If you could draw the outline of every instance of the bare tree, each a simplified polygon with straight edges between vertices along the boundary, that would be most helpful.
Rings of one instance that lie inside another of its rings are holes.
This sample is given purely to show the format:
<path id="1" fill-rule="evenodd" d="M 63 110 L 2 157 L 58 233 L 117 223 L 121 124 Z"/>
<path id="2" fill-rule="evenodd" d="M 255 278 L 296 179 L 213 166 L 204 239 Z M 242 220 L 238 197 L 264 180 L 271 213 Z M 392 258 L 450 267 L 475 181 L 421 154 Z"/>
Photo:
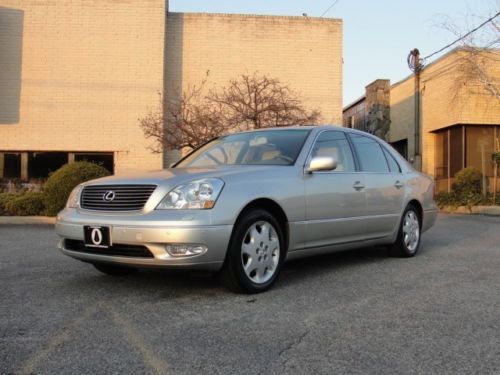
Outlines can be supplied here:
<path id="1" fill-rule="evenodd" d="M 138 120 L 146 138 L 154 140 L 150 148 L 154 152 L 161 152 L 166 149 L 196 148 L 209 140 L 218 136 L 240 130 L 297 125 L 317 124 L 320 118 L 320 112 L 316 110 L 307 110 L 303 105 L 298 94 L 276 79 L 260 76 L 255 73 L 251 76 L 242 75 L 237 79 L 230 81 L 227 86 L 217 90 L 210 90 L 204 95 L 206 79 L 198 86 L 193 86 L 183 93 L 178 100 L 174 100 L 160 96 L 159 109 L 151 111 L 144 117 Z"/>
<path id="2" fill-rule="evenodd" d="M 230 124 L 236 128 L 243 130 L 298 125 L 317 124 L 320 118 L 320 110 L 307 110 L 303 105 L 299 95 L 283 84 L 277 79 L 254 73 L 253 75 L 242 75 L 237 79 L 231 80 L 227 86 L 218 91 L 210 91 L 207 97 L 208 102 L 222 106 Z"/>
<path id="3" fill-rule="evenodd" d="M 187 91 L 183 92 L 179 99 L 168 99 L 161 95 L 158 109 L 154 111 L 150 111 L 144 118 L 139 119 L 140 125 L 146 138 L 150 138 L 154 141 L 150 148 L 153 152 L 158 153 L 162 152 L 166 149 L 182 149 L 186 147 L 193 149 L 198 147 L 202 144 L 228 131 L 229 130 L 223 118 L 223 112 L 220 106 L 213 106 L 208 104 L 203 98 L 202 93 L 204 82 L 199 86 L 192 86 Z"/>
<path id="4" fill-rule="evenodd" d="M 465 16 L 464 23 L 465 26 L 459 26 L 456 21 L 447 16 L 443 17 L 437 27 L 448 31 L 457 38 L 457 45 L 461 48 L 461 53 L 460 57 L 457 61 L 457 75 L 455 79 L 456 88 L 455 92 L 459 91 L 460 87 L 464 87 L 472 91 L 478 91 L 492 96 L 500 101 L 500 79 L 497 68 L 500 63 L 500 53 L 498 49 L 500 46 L 500 26 L 492 11 L 490 15 L 477 15 L 470 12 Z M 474 24 L 479 24 L 482 22 L 487 22 L 482 26 L 472 33 L 469 25 Z M 498 10 L 494 11 L 498 14 Z"/>

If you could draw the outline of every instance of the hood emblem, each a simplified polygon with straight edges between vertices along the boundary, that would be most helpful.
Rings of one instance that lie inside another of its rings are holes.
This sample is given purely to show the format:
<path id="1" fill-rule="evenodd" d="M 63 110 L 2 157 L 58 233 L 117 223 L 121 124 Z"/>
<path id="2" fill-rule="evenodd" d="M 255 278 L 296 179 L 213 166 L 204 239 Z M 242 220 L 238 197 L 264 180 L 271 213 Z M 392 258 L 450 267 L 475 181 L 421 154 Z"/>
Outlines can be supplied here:
<path id="1" fill-rule="evenodd" d="M 116 195 L 115 192 L 110 190 L 111 191 L 106 191 L 103 196 L 103 201 L 110 202 L 114 200 Z"/>

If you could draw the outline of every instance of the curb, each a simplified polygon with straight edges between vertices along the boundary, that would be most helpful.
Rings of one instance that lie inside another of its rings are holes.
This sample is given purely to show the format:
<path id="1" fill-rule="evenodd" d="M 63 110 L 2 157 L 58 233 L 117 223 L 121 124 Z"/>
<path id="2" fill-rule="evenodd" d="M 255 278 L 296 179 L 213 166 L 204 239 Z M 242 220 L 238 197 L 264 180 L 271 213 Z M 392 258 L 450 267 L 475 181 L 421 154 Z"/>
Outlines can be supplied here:
<path id="1" fill-rule="evenodd" d="M 38 216 L 0 216 L 0 225 L 55 225 L 56 217 Z"/>
<path id="2" fill-rule="evenodd" d="M 472 206 L 472 212 L 465 206 L 454 207 L 450 206 L 445 206 L 438 211 L 442 213 L 459 214 L 479 215 L 496 216 L 500 216 L 500 206 Z"/>

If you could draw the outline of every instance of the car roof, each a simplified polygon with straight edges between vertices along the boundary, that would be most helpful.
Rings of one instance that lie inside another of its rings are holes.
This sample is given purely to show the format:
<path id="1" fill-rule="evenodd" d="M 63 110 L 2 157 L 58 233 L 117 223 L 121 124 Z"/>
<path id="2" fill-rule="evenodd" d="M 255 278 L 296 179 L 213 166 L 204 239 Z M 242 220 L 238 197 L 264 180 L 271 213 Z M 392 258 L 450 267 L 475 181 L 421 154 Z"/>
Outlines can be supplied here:
<path id="1" fill-rule="evenodd" d="M 361 134 L 375 138 L 378 140 L 378 138 L 371 134 L 366 132 L 355 129 L 343 127 L 344 126 L 331 124 L 332 125 L 311 125 L 297 126 L 273 127 L 257 129 L 253 129 L 244 131 L 237 133 L 246 133 L 268 131 L 275 131 L 298 130 L 315 130 L 318 132 L 324 130 L 339 130 L 351 133 Z"/>

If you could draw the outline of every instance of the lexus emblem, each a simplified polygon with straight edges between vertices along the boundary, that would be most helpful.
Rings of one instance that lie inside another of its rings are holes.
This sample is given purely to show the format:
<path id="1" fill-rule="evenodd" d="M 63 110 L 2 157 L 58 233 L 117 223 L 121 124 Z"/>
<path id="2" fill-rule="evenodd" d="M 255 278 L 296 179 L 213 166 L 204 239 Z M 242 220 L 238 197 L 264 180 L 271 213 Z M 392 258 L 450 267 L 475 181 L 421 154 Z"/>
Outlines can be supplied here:
<path id="1" fill-rule="evenodd" d="M 115 198 L 115 192 L 110 190 L 111 191 L 106 191 L 103 196 L 103 200 L 107 202 L 110 202 L 114 200 Z"/>
<path id="2" fill-rule="evenodd" d="M 98 228 L 93 228 L 91 234 L 91 239 L 93 244 L 97 246 L 98 246 L 102 243 L 103 237 L 101 230 Z"/>

